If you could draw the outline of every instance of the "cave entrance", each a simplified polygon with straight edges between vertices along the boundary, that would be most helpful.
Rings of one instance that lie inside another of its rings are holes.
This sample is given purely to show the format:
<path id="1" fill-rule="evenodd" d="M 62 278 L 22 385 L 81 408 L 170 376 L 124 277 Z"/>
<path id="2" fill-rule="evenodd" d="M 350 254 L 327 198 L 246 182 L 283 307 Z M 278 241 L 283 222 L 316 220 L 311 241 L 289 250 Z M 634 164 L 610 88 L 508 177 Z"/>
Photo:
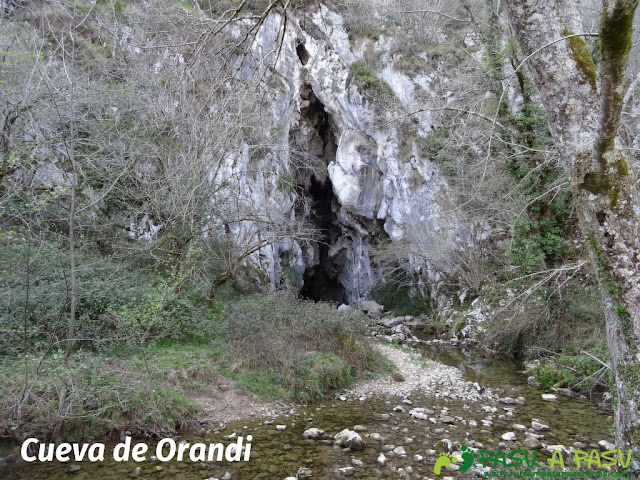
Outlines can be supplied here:
<path id="1" fill-rule="evenodd" d="M 303 66 L 307 64 L 310 58 L 310 55 L 306 49 L 303 42 L 299 42 L 296 47 L 296 51 L 300 61 Z"/>
<path id="2" fill-rule="evenodd" d="M 335 210 L 337 203 L 331 181 L 328 177 L 322 181 L 312 175 L 309 182 L 306 192 L 313 202 L 312 207 L 313 211 L 311 219 L 321 233 L 321 238 L 318 243 L 319 253 L 319 263 L 312 267 L 307 268 L 303 277 L 304 285 L 300 293 L 302 297 L 316 301 L 329 301 L 341 304 L 346 300 L 345 290 L 339 279 L 345 262 L 345 254 L 344 249 L 330 255 L 331 246 L 336 244 L 336 242 L 341 235 L 341 230 L 336 220 Z"/>

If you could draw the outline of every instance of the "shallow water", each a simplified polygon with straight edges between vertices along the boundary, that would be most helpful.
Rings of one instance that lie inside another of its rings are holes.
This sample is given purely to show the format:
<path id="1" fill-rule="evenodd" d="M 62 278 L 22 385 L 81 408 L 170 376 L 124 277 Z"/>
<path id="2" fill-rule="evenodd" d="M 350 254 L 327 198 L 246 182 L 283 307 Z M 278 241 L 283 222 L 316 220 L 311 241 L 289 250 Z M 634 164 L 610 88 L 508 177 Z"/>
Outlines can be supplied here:
<path id="1" fill-rule="evenodd" d="M 533 390 L 527 385 L 521 364 L 515 361 L 475 359 L 467 356 L 458 349 L 424 346 L 423 351 L 425 356 L 463 369 L 466 379 L 494 389 L 501 389 L 500 396 L 525 397 L 525 405 L 514 405 L 514 417 L 498 418 L 506 405 L 497 404 L 498 412 L 493 415 L 493 425 L 488 429 L 467 427 L 463 421 L 475 420 L 479 424 L 488 414 L 482 411 L 483 403 L 476 404 L 415 394 L 409 397 L 414 405 L 404 408 L 423 407 L 434 409 L 437 417 L 443 408 L 448 409 L 447 415 L 459 418 L 453 425 L 413 419 L 405 412 L 393 412 L 393 407 L 400 404 L 402 397 L 388 397 L 345 401 L 328 400 L 318 405 L 299 408 L 297 412 L 282 416 L 265 426 L 264 419 L 248 423 L 229 425 L 223 431 L 188 435 L 183 438 L 190 443 L 229 443 L 223 437 L 234 431 L 243 436 L 253 435 L 250 461 L 233 463 L 154 462 L 150 461 L 117 463 L 111 459 L 112 444 L 107 446 L 104 463 L 81 462 L 77 473 L 68 473 L 70 462 L 65 464 L 56 463 L 23 465 L 0 474 L 0 478 L 31 479 L 120 479 L 127 478 L 201 480 L 221 477 L 228 471 L 234 479 L 283 479 L 288 476 L 294 476 L 300 467 L 312 468 L 313 478 L 322 479 L 346 478 L 335 472 L 339 468 L 350 466 L 353 458 L 363 461 L 363 466 L 356 467 L 352 478 L 365 479 L 436 478 L 433 469 L 436 457 L 427 455 L 426 450 L 441 449 L 440 439 L 447 439 L 460 444 L 480 441 L 486 450 L 497 450 L 501 434 L 512 430 L 515 422 L 529 427 L 533 417 L 552 427 L 543 441 L 550 444 L 570 445 L 579 439 L 594 448 L 599 440 L 613 441 L 611 433 L 612 413 L 599 410 L 596 402 L 560 397 L 557 403 L 542 401 L 540 391 Z M 365 450 L 354 452 L 315 440 L 302 440 L 301 435 L 306 428 L 317 427 L 325 430 L 325 438 L 330 438 L 341 430 L 359 424 L 368 428 L 362 435 L 377 432 L 385 438 L 380 442 L 365 437 Z M 376 460 L 385 444 L 403 445 L 408 455 L 405 459 L 386 454 L 388 460 L 385 466 L 379 466 Z M 449 472 L 455 478 L 472 478 L 470 473 Z M 412 460 L 415 453 L 425 456 L 421 462 Z M 276 431 L 276 424 L 288 425 L 285 431 Z M 518 443 L 526 437 L 516 431 Z M 142 469 L 138 476 L 132 475 L 137 466 Z M 407 477 L 400 469 L 411 472 Z M 149 444 L 152 452 L 156 445 Z"/>

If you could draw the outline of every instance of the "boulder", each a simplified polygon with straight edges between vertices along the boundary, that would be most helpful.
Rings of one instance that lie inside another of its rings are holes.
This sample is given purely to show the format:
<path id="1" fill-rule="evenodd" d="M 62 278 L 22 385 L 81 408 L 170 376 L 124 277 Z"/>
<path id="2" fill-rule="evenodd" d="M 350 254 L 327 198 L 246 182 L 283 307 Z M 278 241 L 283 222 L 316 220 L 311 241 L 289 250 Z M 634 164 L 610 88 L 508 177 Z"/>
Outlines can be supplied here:
<path id="1" fill-rule="evenodd" d="M 361 309 L 371 318 L 376 319 L 380 319 L 382 315 L 383 310 L 383 306 L 372 300 L 366 300 L 361 303 Z"/>
<path id="2" fill-rule="evenodd" d="M 350 448 L 353 450 L 359 450 L 363 449 L 365 445 L 363 440 L 361 436 L 356 432 L 352 430 L 345 429 L 340 432 L 333 437 L 337 445 L 346 448 Z"/>
<path id="3" fill-rule="evenodd" d="M 543 431 L 547 431 L 551 428 L 547 425 L 543 424 L 536 420 L 532 420 L 531 424 L 534 431 L 542 432 Z"/>
<path id="4" fill-rule="evenodd" d="M 541 448 L 542 446 L 540 442 L 536 438 L 532 437 L 528 437 L 523 441 L 523 445 L 526 449 L 531 450 L 537 450 Z"/>
<path id="5" fill-rule="evenodd" d="M 307 439 L 319 439 L 323 436 L 324 432 L 324 430 L 317 428 L 312 428 L 305 430 L 302 435 L 302 438 Z"/>

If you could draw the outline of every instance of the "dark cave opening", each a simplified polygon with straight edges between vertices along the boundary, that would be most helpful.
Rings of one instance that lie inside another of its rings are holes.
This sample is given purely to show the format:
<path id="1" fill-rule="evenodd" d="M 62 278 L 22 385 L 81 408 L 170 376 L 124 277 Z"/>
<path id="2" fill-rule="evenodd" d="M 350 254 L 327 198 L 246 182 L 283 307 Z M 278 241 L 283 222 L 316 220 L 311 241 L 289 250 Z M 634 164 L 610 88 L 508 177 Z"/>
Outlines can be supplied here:
<path id="1" fill-rule="evenodd" d="M 337 149 L 331 118 L 324 105 L 315 94 L 311 85 L 307 84 L 301 87 L 300 92 L 301 99 L 300 110 L 301 115 L 315 131 L 314 137 L 307 146 L 308 153 L 316 157 L 328 165 L 335 157 Z"/>
<path id="2" fill-rule="evenodd" d="M 310 57 L 310 56 L 304 45 L 305 44 L 301 42 L 297 44 L 296 48 L 296 52 L 299 58 L 302 65 L 306 65 L 307 64 Z"/>
<path id="3" fill-rule="evenodd" d="M 312 205 L 313 213 L 311 219 L 321 233 L 322 237 L 318 243 L 319 255 L 319 264 L 308 268 L 303 275 L 304 285 L 300 293 L 302 297 L 316 301 L 329 301 L 341 304 L 346 302 L 345 290 L 339 279 L 345 260 L 345 254 L 344 249 L 330 256 L 331 246 L 335 244 L 341 233 L 340 227 L 336 224 L 334 209 L 337 202 L 331 181 L 328 177 L 323 181 L 312 175 L 305 193 L 314 201 Z"/>

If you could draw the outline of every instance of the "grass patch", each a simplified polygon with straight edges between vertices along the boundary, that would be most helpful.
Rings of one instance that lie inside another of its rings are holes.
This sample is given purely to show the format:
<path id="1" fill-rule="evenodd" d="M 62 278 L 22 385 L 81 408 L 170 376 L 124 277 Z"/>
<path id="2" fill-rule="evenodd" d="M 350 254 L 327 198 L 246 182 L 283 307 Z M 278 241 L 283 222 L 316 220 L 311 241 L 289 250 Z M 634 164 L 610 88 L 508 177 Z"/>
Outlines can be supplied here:
<path id="1" fill-rule="evenodd" d="M 388 100 L 395 97 L 393 90 L 388 83 L 380 79 L 368 69 L 367 65 L 363 62 L 354 62 L 351 66 L 353 73 L 353 81 L 362 89 L 365 94 L 378 100 Z"/>
<path id="2" fill-rule="evenodd" d="M 127 429 L 160 433 L 173 433 L 196 416 L 198 408 L 188 395 L 195 391 L 205 391 L 218 374 L 214 360 L 220 353 L 208 344 L 192 345 L 175 342 L 166 342 L 137 352 L 121 348 L 108 353 L 87 352 L 83 351 L 76 352 L 65 366 L 62 352 L 55 352 L 43 358 L 29 355 L 26 359 L 4 358 L 0 368 L 0 412 L 6 413 L 0 421 L 0 438 L 17 441 L 30 437 L 51 439 L 58 435 L 64 440 L 77 441 L 93 438 L 99 438 L 114 429 L 121 431 Z M 20 410 L 14 407 L 21 402 Z M 25 388 L 25 373 L 28 380 Z"/>
<path id="3" fill-rule="evenodd" d="M 429 65 L 427 61 L 422 57 L 412 53 L 404 55 L 394 63 L 394 67 L 401 72 L 411 76 L 420 74 L 428 71 Z"/>
<path id="4" fill-rule="evenodd" d="M 297 401 L 307 401 L 321 399 L 331 390 L 347 387 L 360 375 L 383 371 L 388 367 L 383 357 L 372 349 L 365 339 L 366 319 L 360 311 L 338 312 L 333 305 L 301 300 L 290 294 L 255 294 L 228 305 L 222 316 L 220 328 L 220 339 L 226 346 L 222 359 L 225 370 L 235 381 L 237 387 L 246 389 L 266 398 L 281 398 Z"/>

